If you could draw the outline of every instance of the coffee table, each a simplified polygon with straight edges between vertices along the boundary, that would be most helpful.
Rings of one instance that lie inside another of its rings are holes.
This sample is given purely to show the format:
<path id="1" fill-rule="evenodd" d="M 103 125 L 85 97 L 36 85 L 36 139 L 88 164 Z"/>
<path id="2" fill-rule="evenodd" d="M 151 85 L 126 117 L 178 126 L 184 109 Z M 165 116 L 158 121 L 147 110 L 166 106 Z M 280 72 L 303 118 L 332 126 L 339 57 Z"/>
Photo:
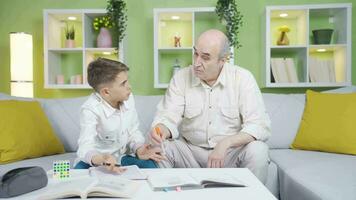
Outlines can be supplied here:
<path id="1" fill-rule="evenodd" d="M 257 200 L 261 199 L 266 200 L 276 200 L 272 193 L 257 179 L 251 171 L 246 168 L 176 168 L 172 169 L 141 169 L 149 175 L 155 174 L 166 173 L 178 175 L 181 174 L 191 174 L 202 175 L 207 174 L 214 175 L 225 174 L 232 175 L 248 185 L 248 187 L 234 188 L 212 188 L 192 190 L 172 191 L 164 192 L 166 191 L 158 191 L 154 192 L 149 185 L 146 180 L 139 180 L 143 184 L 136 195 L 131 199 L 136 200 L 201 200 L 199 199 L 208 200 L 234 200 L 238 199 L 247 200 Z M 42 189 L 18 197 L 17 199 L 36 199 L 41 192 Z M 96 198 L 99 199 L 106 199 L 104 198 Z"/>

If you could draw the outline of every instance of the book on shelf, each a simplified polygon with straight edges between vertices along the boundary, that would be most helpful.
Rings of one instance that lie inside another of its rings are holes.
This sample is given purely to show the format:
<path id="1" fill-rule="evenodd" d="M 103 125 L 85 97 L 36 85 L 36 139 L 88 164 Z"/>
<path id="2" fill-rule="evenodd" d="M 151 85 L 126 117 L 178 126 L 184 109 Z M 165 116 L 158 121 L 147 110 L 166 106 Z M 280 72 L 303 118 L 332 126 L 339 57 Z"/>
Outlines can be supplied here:
<path id="1" fill-rule="evenodd" d="M 309 77 L 311 82 L 334 82 L 336 81 L 335 76 L 335 69 L 333 60 L 323 60 L 315 58 L 310 58 L 309 61 Z"/>
<path id="2" fill-rule="evenodd" d="M 141 185 L 137 182 L 123 178 L 117 177 L 107 177 L 97 178 L 88 176 L 84 176 L 86 177 L 75 178 L 68 180 L 62 181 L 58 181 L 54 183 L 49 185 L 44 192 L 40 195 L 38 199 L 53 199 L 75 197 L 85 198 L 90 197 L 105 197 L 128 198 L 132 198 L 137 191 Z"/>
<path id="3" fill-rule="evenodd" d="M 296 70 L 293 59 L 291 58 L 271 58 L 271 66 L 272 74 L 276 83 L 295 83 L 299 82 Z"/>
<path id="4" fill-rule="evenodd" d="M 200 189 L 205 188 L 226 187 L 246 187 L 247 185 L 233 176 L 224 174 L 220 175 L 207 175 L 201 176 L 189 174 L 180 175 L 164 174 L 156 174 L 148 176 L 148 181 L 151 187 L 154 191 L 173 190 L 180 186 L 183 189 Z"/>
<path id="5" fill-rule="evenodd" d="M 297 83 L 299 82 L 296 70 L 293 59 L 291 58 L 286 58 L 284 61 L 287 72 L 288 79 L 290 83 Z"/>

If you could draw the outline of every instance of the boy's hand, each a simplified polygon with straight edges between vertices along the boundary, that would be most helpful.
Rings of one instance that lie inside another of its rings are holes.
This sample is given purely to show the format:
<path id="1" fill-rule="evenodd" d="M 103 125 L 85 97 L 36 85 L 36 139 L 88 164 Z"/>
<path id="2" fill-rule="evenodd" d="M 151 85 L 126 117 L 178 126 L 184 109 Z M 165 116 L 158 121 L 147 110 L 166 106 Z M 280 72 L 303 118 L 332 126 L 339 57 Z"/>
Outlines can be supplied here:
<path id="1" fill-rule="evenodd" d="M 150 145 L 146 144 L 145 144 L 138 148 L 136 153 L 139 159 L 146 160 L 151 159 L 157 162 L 159 162 L 164 159 L 166 158 L 160 154 L 161 152 L 161 151 L 160 147 L 151 147 Z"/>
<path id="2" fill-rule="evenodd" d="M 110 171 L 118 173 L 121 173 L 125 171 L 127 169 L 120 167 L 114 165 L 118 164 L 116 162 L 116 158 L 113 156 L 109 154 L 97 154 L 99 155 L 94 155 L 92 158 L 92 164 L 96 165 L 97 166 L 104 165 L 104 163 L 106 163 L 105 168 Z"/>

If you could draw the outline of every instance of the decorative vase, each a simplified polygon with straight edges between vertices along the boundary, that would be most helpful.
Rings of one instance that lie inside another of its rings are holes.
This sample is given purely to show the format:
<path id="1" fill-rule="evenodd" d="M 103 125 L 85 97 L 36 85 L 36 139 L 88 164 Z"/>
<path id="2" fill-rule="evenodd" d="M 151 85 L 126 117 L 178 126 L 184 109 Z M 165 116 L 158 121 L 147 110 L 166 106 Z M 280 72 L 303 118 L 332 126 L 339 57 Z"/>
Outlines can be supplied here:
<path id="1" fill-rule="evenodd" d="M 102 48 L 108 48 L 112 47 L 112 40 L 110 32 L 107 28 L 102 27 L 101 26 L 100 31 L 97 37 L 97 47 Z"/>
<path id="2" fill-rule="evenodd" d="M 56 76 L 56 83 L 59 84 L 64 84 L 64 75 L 60 74 Z"/>
<path id="3" fill-rule="evenodd" d="M 277 45 L 289 45 L 289 40 L 285 31 L 282 31 L 280 36 L 279 37 L 277 41 Z"/>
<path id="4" fill-rule="evenodd" d="M 65 48 L 75 48 L 75 40 L 69 39 L 65 41 Z"/>
<path id="5" fill-rule="evenodd" d="M 314 40 L 314 44 L 330 44 L 333 31 L 333 29 L 317 29 L 319 30 L 314 30 L 312 31 Z"/>

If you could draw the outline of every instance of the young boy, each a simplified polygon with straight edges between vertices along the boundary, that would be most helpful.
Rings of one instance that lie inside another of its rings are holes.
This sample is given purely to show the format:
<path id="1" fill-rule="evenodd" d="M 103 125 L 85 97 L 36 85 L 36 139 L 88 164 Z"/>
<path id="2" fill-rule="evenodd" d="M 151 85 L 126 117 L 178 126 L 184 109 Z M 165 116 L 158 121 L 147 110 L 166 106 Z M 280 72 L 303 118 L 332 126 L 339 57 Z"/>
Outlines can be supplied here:
<path id="1" fill-rule="evenodd" d="M 152 148 L 148 145 L 143 143 L 145 140 L 138 128 L 139 124 L 135 106 L 134 100 L 128 80 L 128 67 L 124 64 L 116 61 L 103 58 L 99 58 L 88 65 L 88 83 L 95 91 L 81 107 L 80 118 L 80 136 L 78 142 L 78 149 L 77 154 L 80 161 L 75 167 L 77 169 L 85 169 L 94 166 L 105 165 L 109 170 L 119 172 L 123 171 L 117 164 L 125 166 L 135 164 L 141 168 L 157 168 L 153 160 L 157 162 L 164 158 L 160 154 L 160 148 Z M 124 154 L 136 155 L 136 157 Z"/>

